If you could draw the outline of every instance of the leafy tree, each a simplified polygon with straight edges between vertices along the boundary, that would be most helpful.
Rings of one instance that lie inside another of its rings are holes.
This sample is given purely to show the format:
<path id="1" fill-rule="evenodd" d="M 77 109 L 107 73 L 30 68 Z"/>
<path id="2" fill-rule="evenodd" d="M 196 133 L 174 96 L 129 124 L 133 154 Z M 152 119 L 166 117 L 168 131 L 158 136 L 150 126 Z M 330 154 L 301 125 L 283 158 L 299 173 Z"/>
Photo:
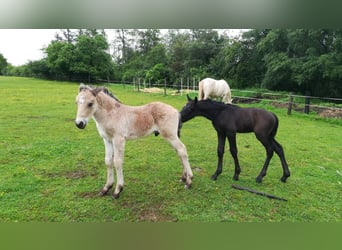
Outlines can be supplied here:
<path id="1" fill-rule="evenodd" d="M 312 30 L 308 29 L 301 29 L 291 30 L 277 29 L 269 32 L 267 36 L 258 44 L 258 51 L 262 54 L 265 63 L 266 71 L 264 78 L 262 82 L 266 87 L 277 90 L 291 90 L 304 92 L 310 91 L 312 95 L 321 96 L 341 95 L 341 69 L 339 65 L 341 65 L 341 35 L 339 30 L 316 29 Z"/>
<path id="2" fill-rule="evenodd" d="M 3 72 L 7 66 L 8 65 L 7 60 L 0 52 L 0 75 L 4 73 Z"/>
<path id="3" fill-rule="evenodd" d="M 166 74 L 167 69 L 166 71 L 165 65 L 164 65 L 160 63 L 156 64 L 150 69 L 146 71 L 145 80 L 146 81 L 152 81 L 152 83 L 160 83 L 164 81 Z"/>
<path id="4" fill-rule="evenodd" d="M 119 29 L 115 30 L 116 34 L 116 38 L 114 40 L 112 44 L 113 50 L 113 54 L 112 56 L 115 62 L 120 65 L 123 64 L 127 63 L 132 57 L 134 52 L 133 47 L 133 43 L 134 39 L 133 39 L 135 32 L 134 30 L 124 29 Z"/>
<path id="5" fill-rule="evenodd" d="M 258 43 L 268 34 L 269 30 L 252 30 L 244 33 L 241 40 L 230 40 L 228 39 L 216 58 L 216 70 L 220 77 L 224 78 L 228 81 L 230 85 L 236 88 L 256 87 L 260 87 L 260 84 L 264 76 L 266 70 L 262 60 L 263 56 L 257 49 Z"/>
<path id="6" fill-rule="evenodd" d="M 138 46 L 139 50 L 142 55 L 146 55 L 152 48 L 158 45 L 161 39 L 160 38 L 160 30 L 156 29 L 146 29 L 148 30 L 143 30 L 137 31 L 138 39 Z"/>
<path id="7" fill-rule="evenodd" d="M 173 75 L 173 79 L 171 80 L 175 81 L 178 78 L 187 76 L 186 71 L 188 67 L 187 63 L 188 55 L 188 45 L 190 41 L 190 37 L 189 34 L 185 33 L 174 33 L 170 34 L 171 39 L 169 44 L 170 62 L 169 66 L 171 71 Z"/>
<path id="8" fill-rule="evenodd" d="M 51 43 L 45 48 L 46 58 L 17 67 L 8 64 L 0 53 L 0 73 L 12 75 L 27 75 L 46 78 L 74 80 L 93 81 L 97 79 L 105 79 L 130 81 L 134 78 L 157 81 L 167 80 L 172 83 L 178 83 L 180 78 L 186 79 L 210 77 L 226 79 L 233 88 L 263 87 L 275 90 L 297 91 L 301 92 L 310 91 L 312 95 L 323 96 L 342 97 L 342 29 L 254 29 L 246 32 L 239 38 L 232 39 L 217 30 L 205 29 L 180 30 L 172 29 L 165 33 L 155 29 L 134 30 L 130 29 L 115 29 L 116 37 L 111 45 L 111 54 L 104 30 L 90 29 L 71 30 L 67 29 L 59 32 Z"/>
<path id="9" fill-rule="evenodd" d="M 99 78 L 103 78 L 107 79 L 110 74 L 112 65 L 111 62 L 111 58 L 108 52 L 108 43 L 103 35 L 96 35 L 93 37 L 86 35 L 80 35 L 77 39 L 77 43 L 75 48 L 74 55 L 75 60 L 71 68 L 72 71 L 80 75 L 80 76 L 88 78 L 89 83 L 92 79 Z"/>
<path id="10" fill-rule="evenodd" d="M 76 48 L 74 44 L 63 41 L 53 41 L 53 42 L 49 44 L 47 48 L 45 48 L 45 52 L 47 55 L 47 65 L 55 76 L 56 79 L 64 79 L 71 80 L 72 78 L 73 73 L 71 68 L 73 63 L 75 59 L 74 54 L 74 52 Z"/>
<path id="11" fill-rule="evenodd" d="M 108 79 L 113 73 L 113 66 L 109 52 L 109 47 L 107 41 L 103 32 L 98 32 L 95 30 L 80 30 L 79 33 L 75 39 L 71 39 L 70 36 L 66 36 L 67 39 L 62 39 L 61 37 L 51 42 L 45 50 L 47 56 L 46 61 L 50 71 L 54 74 L 56 79 L 80 80 L 84 80 L 89 82 L 95 79 Z"/>

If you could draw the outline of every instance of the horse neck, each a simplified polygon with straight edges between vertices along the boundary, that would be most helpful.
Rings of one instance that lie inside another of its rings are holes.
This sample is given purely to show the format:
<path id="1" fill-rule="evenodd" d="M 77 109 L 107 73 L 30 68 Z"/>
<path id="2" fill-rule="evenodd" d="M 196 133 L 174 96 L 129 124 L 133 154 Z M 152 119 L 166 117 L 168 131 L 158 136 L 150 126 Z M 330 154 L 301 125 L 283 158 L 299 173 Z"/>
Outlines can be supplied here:
<path id="1" fill-rule="evenodd" d="M 121 106 L 121 104 L 113 98 L 104 93 L 100 92 L 96 97 L 98 107 L 94 115 L 95 120 L 98 120 L 103 116 L 112 111 L 112 110 Z"/>
<path id="2" fill-rule="evenodd" d="M 215 105 L 214 103 L 210 103 L 206 102 L 208 103 L 203 103 L 203 106 L 200 106 L 198 110 L 198 116 L 202 116 L 212 121 L 213 120 L 214 120 L 225 107 L 220 105 Z"/>

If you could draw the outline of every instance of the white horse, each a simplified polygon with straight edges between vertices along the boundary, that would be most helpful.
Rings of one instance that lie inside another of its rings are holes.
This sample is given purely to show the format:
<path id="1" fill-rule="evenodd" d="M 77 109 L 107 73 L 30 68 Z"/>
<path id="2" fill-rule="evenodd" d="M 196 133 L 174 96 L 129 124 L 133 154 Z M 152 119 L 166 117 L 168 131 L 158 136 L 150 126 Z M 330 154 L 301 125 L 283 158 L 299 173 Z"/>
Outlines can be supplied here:
<path id="1" fill-rule="evenodd" d="M 205 78 L 199 82 L 199 93 L 198 100 L 205 100 L 209 98 L 209 97 L 214 98 L 221 98 L 223 103 L 231 103 L 232 101 L 231 96 L 231 92 L 230 88 L 228 84 L 225 80 L 217 80 L 210 78 Z"/>
<path id="2" fill-rule="evenodd" d="M 169 142 L 179 155 L 183 166 L 183 174 L 181 178 L 185 183 L 185 187 L 190 188 L 193 175 L 188 159 L 187 151 L 185 145 L 179 140 L 179 132 L 181 124 L 179 111 L 171 106 L 160 102 L 155 102 L 142 106 L 135 107 L 124 105 L 105 88 L 94 88 L 81 84 L 79 88 L 79 92 L 76 98 L 76 102 L 78 109 L 75 123 L 78 128 L 84 129 L 91 117 L 95 120 L 98 131 L 103 139 L 105 147 L 105 163 L 107 166 L 107 180 L 105 185 L 101 191 L 100 195 L 105 195 L 114 184 L 113 165 L 115 166 L 117 177 L 117 183 L 112 197 L 117 199 L 124 186 L 124 182 L 122 166 L 123 166 L 125 142 L 129 139 L 133 139 L 146 136 L 152 133 L 160 134 Z"/>

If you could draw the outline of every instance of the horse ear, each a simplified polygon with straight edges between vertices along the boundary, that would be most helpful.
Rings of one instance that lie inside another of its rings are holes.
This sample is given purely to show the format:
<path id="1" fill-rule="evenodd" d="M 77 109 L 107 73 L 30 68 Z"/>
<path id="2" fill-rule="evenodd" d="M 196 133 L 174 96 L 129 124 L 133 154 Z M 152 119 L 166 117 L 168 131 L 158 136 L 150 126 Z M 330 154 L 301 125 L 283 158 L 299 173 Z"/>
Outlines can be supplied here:
<path id="1" fill-rule="evenodd" d="M 80 83 L 79 90 L 79 92 L 82 91 L 82 90 L 87 88 L 87 86 L 82 83 Z"/>
<path id="2" fill-rule="evenodd" d="M 91 90 L 92 94 L 96 97 L 98 94 L 99 93 L 104 89 L 101 88 L 96 88 Z"/>
<path id="3" fill-rule="evenodd" d="M 197 95 L 194 100 L 196 104 L 198 101 Z"/>
<path id="4" fill-rule="evenodd" d="M 192 100 L 189 95 L 188 93 L 187 95 L 187 99 L 188 101 L 192 101 Z"/>

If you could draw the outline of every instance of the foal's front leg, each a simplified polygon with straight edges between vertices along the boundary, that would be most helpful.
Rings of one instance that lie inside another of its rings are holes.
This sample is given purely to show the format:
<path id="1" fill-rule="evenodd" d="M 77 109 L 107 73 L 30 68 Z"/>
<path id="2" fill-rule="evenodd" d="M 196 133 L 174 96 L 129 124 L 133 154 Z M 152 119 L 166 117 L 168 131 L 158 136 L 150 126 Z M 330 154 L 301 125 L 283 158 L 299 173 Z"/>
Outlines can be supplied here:
<path id="1" fill-rule="evenodd" d="M 126 142 L 124 137 L 118 136 L 116 137 L 115 137 L 113 142 L 114 144 L 114 165 L 116 169 L 117 179 L 116 187 L 113 194 L 113 198 L 115 199 L 119 198 L 119 196 L 122 190 L 123 190 L 124 185 L 123 168 L 122 170 L 123 165 L 124 155 L 125 142 Z"/>
<path id="2" fill-rule="evenodd" d="M 223 155 L 224 157 L 225 141 L 226 137 L 225 134 L 218 132 L 217 133 L 218 141 L 217 152 L 218 160 L 217 169 L 213 175 L 212 175 L 211 179 L 213 180 L 217 180 L 217 177 L 222 173 Z"/>
<path id="3" fill-rule="evenodd" d="M 107 194 L 109 190 L 110 189 L 111 189 L 114 183 L 113 168 L 114 150 L 112 142 L 106 139 L 104 139 L 105 151 L 105 163 L 107 167 L 107 180 L 105 185 L 101 191 L 100 190 L 100 195 L 103 196 Z"/>

